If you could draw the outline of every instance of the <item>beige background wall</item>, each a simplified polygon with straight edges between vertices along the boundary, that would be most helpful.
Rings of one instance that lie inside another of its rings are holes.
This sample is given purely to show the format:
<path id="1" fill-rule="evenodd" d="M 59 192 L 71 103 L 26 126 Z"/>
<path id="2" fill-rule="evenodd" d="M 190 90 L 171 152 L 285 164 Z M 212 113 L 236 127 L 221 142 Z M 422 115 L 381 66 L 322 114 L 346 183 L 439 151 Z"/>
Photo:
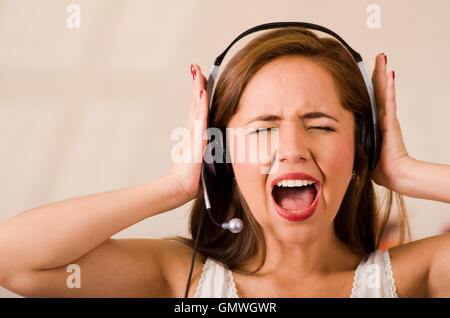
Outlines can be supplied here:
<path id="1" fill-rule="evenodd" d="M 398 112 L 408 152 L 418 159 L 450 164 L 449 129 L 450 109 L 450 41 L 448 35 L 450 28 L 450 2 L 446 0 L 422 1 L 299 1 L 236 1 L 180 0 L 176 1 L 64 0 L 0 0 L 0 222 L 30 208 L 67 198 L 132 186 L 162 176 L 170 168 L 170 151 L 175 142 L 170 140 L 171 130 L 185 124 L 190 103 L 191 87 L 190 63 L 198 63 L 207 74 L 216 56 L 242 31 L 257 24 L 273 21 L 309 21 L 329 27 L 341 36 L 362 55 L 371 73 L 376 53 L 385 52 L 388 58 L 388 67 L 396 72 Z M 414 239 L 441 233 L 445 224 L 450 224 L 450 206 L 442 203 L 406 198 Z M 143 221 L 119 233 L 114 237 L 157 237 L 187 233 L 188 204 L 175 210 Z M 72 2 L 81 6 L 81 29 L 68 29 L 66 8 Z M 367 28 L 367 7 L 374 2 L 381 7 L 381 29 Z M 0 297 L 15 297 L 13 293 L 0 288 Z"/>

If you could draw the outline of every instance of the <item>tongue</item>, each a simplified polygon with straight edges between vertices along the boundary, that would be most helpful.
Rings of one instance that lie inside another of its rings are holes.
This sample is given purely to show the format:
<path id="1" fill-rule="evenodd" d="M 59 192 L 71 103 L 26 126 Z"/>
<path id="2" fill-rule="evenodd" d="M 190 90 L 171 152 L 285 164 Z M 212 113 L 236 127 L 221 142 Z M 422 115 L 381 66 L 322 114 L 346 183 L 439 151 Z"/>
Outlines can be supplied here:
<path id="1" fill-rule="evenodd" d="M 312 203 L 316 195 L 316 191 L 313 185 L 308 186 L 300 187 L 281 187 L 276 190 L 276 200 L 277 204 L 284 208 L 288 210 L 294 211 L 298 211 L 303 210 L 309 207 Z"/>

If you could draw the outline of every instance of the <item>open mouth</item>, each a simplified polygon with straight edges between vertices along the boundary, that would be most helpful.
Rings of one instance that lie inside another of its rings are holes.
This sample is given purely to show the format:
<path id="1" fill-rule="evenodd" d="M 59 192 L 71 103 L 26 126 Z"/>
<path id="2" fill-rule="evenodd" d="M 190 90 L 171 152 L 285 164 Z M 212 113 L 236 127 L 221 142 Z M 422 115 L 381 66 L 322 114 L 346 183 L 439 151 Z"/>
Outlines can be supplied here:
<path id="1" fill-rule="evenodd" d="M 310 217 L 315 211 L 318 205 L 320 194 L 320 187 L 319 182 L 300 178 L 294 179 L 290 178 L 277 181 L 273 185 L 271 194 L 274 206 L 279 215 L 291 221 L 299 221 Z"/>

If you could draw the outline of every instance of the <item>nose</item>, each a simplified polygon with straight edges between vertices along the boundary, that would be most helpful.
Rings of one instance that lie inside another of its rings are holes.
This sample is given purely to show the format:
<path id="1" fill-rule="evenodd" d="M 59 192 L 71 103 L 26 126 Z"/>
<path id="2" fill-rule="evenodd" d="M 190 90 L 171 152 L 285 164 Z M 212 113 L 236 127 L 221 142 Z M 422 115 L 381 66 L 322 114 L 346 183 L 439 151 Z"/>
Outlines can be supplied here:
<path id="1" fill-rule="evenodd" d="M 278 152 L 279 156 L 279 163 L 296 163 L 304 161 L 308 161 L 311 157 L 310 148 L 309 150 L 307 136 L 303 133 L 303 129 L 297 124 L 287 125 L 279 128 L 279 148 Z"/>

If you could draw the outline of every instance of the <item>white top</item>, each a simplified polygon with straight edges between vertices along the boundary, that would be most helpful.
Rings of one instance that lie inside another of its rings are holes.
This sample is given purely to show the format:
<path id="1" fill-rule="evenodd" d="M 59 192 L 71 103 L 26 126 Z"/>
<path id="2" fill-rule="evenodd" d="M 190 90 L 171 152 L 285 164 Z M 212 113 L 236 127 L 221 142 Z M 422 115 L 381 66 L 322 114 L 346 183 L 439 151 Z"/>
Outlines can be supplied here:
<path id="1" fill-rule="evenodd" d="M 398 297 L 392 271 L 388 249 L 384 251 L 376 250 L 363 258 L 357 267 L 354 276 L 352 291 L 349 298 L 396 298 Z M 196 298 L 238 298 L 235 284 L 232 272 L 216 261 L 211 258 L 207 258 L 204 264 L 195 295 Z"/>

